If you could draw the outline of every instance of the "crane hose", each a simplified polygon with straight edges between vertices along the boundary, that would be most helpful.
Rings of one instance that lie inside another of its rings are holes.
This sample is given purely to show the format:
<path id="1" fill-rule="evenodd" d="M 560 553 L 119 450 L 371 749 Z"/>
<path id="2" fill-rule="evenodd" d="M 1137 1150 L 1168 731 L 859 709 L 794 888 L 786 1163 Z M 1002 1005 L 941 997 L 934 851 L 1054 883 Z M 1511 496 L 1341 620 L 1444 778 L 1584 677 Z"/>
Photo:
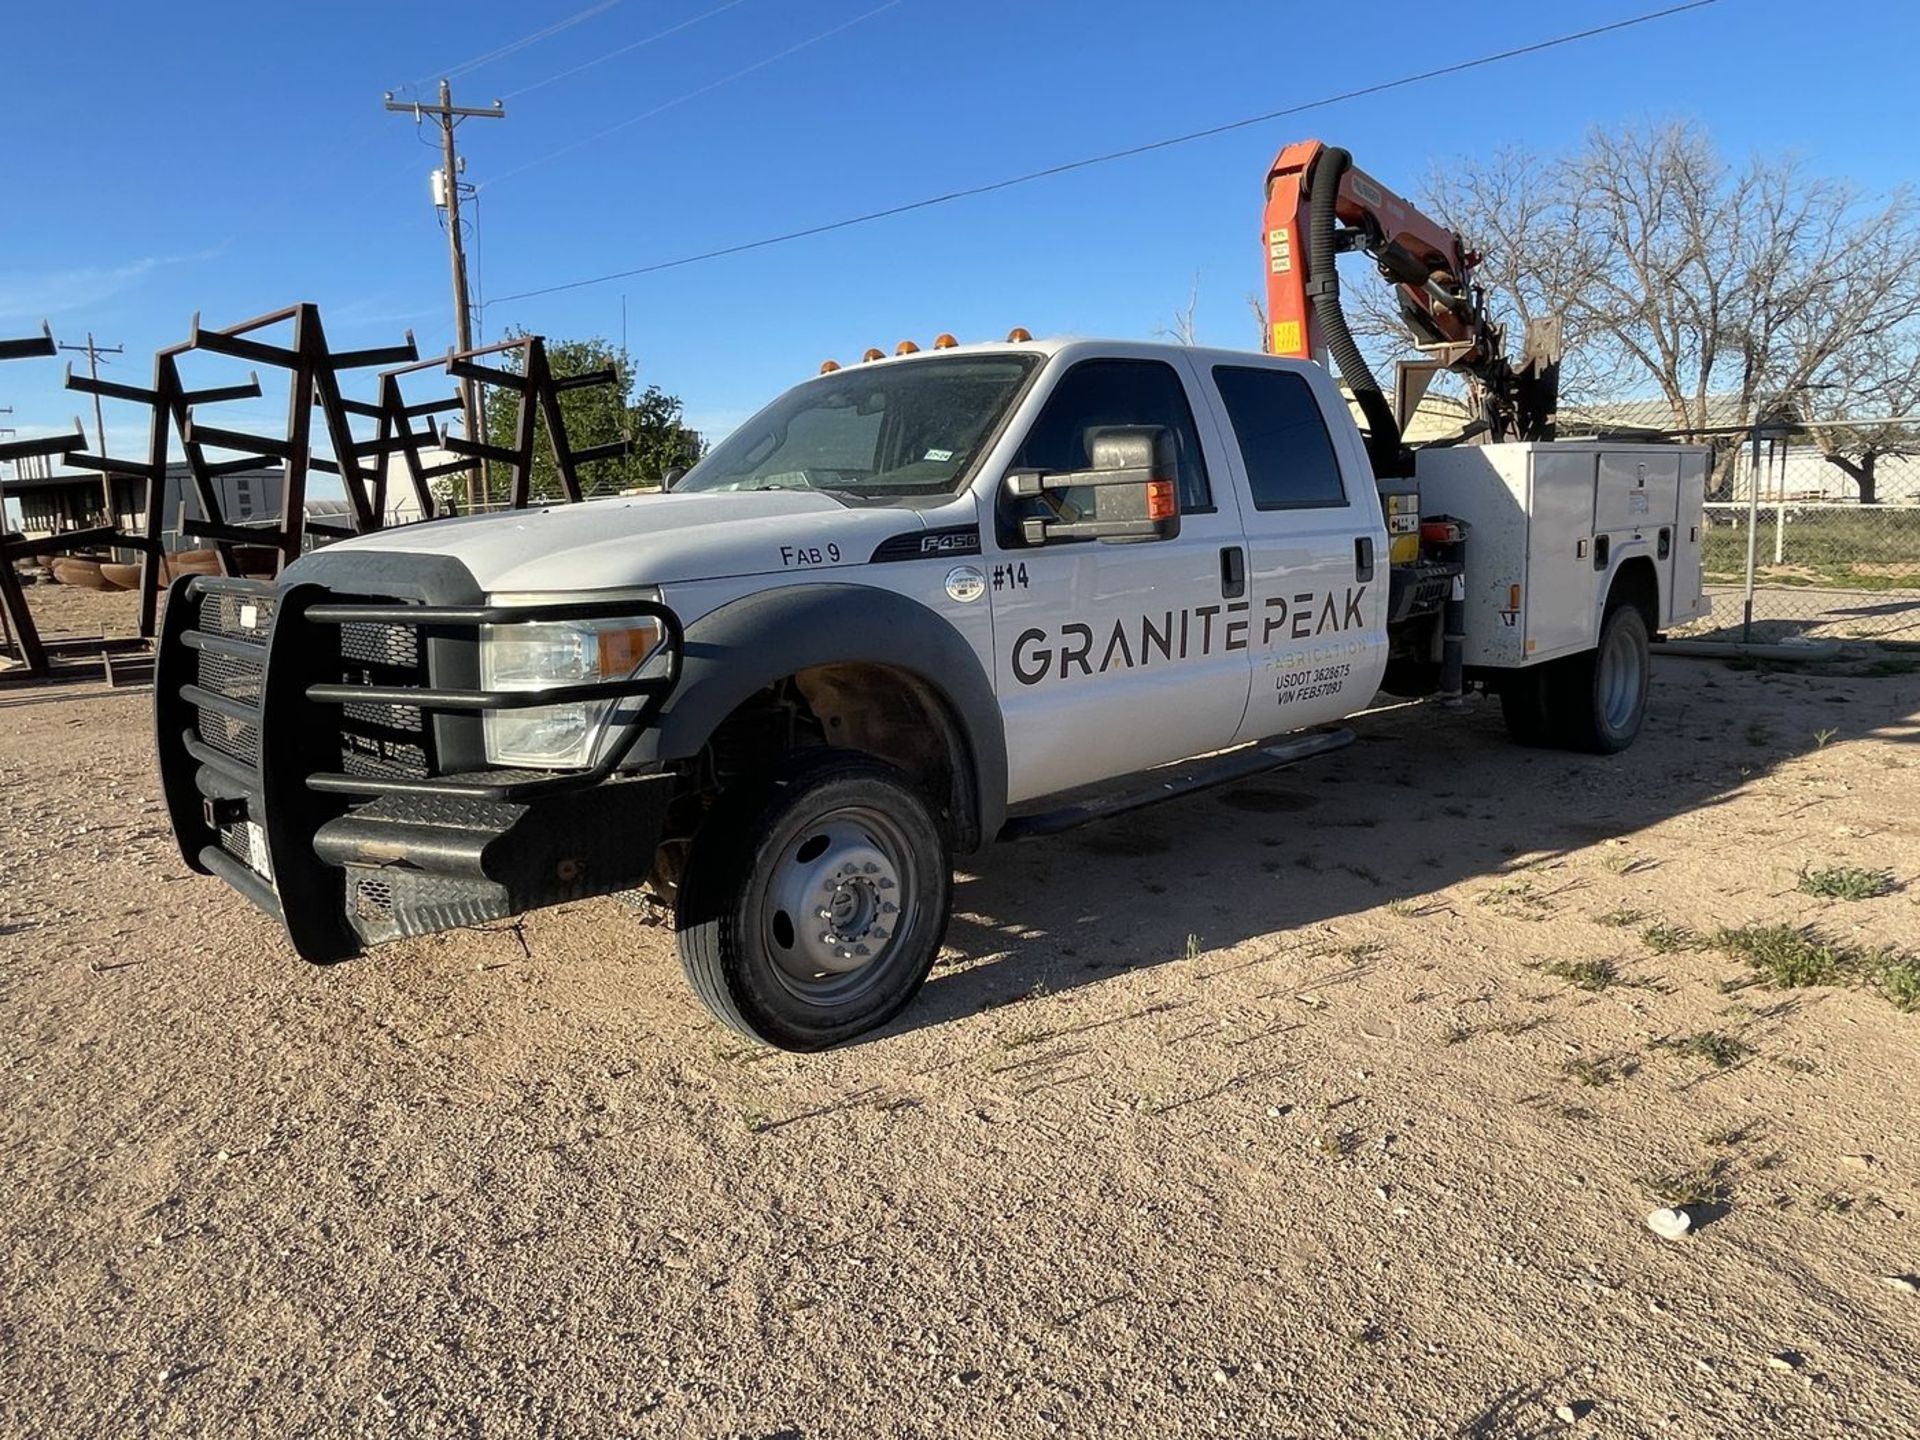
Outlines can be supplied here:
<path id="1" fill-rule="evenodd" d="M 1335 247 L 1336 205 L 1341 180 L 1352 165 L 1351 153 L 1340 147 L 1327 147 L 1315 164 L 1309 191 L 1309 281 L 1317 324 L 1336 366 L 1368 424 L 1368 452 L 1377 478 L 1400 476 L 1405 470 L 1400 427 L 1391 406 L 1353 337 L 1342 310 Z"/>

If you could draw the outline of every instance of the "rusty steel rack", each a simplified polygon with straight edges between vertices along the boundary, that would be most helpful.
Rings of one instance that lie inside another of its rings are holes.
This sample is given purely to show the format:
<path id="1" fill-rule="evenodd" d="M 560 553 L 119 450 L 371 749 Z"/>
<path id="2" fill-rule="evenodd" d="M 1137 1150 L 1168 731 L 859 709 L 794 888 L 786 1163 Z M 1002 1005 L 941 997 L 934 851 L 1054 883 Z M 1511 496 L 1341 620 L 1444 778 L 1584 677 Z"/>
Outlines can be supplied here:
<path id="1" fill-rule="evenodd" d="M 0 443 L 0 459 L 58 455 L 64 464 L 100 471 L 106 515 L 112 516 L 112 479 L 129 475 L 147 480 L 143 525 L 135 530 L 108 523 L 31 540 L 0 541 L 0 596 L 8 626 L 18 635 L 24 675 L 38 677 L 48 672 L 48 647 L 39 640 L 12 562 L 98 544 L 140 554 L 138 634 L 142 642 L 154 639 L 161 582 L 166 484 L 175 432 L 199 514 L 182 519 L 181 533 L 210 543 L 223 576 L 239 575 L 238 545 L 272 549 L 276 574 L 309 545 L 385 527 L 392 458 L 400 458 L 422 520 L 445 514 L 430 482 L 480 465 L 505 468 L 505 505 L 516 510 L 532 504 L 532 478 L 541 421 L 566 501 L 582 500 L 581 466 L 632 453 L 631 436 L 575 450 L 569 440 L 560 398 L 565 391 L 619 382 L 611 368 L 568 377 L 554 375 L 542 336 L 530 335 L 422 360 L 411 331 L 399 345 L 344 351 L 331 350 L 317 304 L 302 302 L 231 325 L 211 328 L 193 316 L 188 339 L 155 352 L 152 382 L 144 386 L 74 374 L 68 366 L 67 389 L 146 407 L 148 444 L 143 459 L 92 454 L 77 420 L 74 434 Z M 199 351 L 289 373 L 288 421 L 283 435 L 259 434 L 225 427 L 205 417 L 205 408 L 263 395 L 258 368 L 238 383 L 190 389 L 181 376 L 182 359 Z M 483 437 L 445 435 L 434 417 L 460 409 L 459 395 L 410 402 L 402 381 L 435 368 L 453 377 L 513 392 L 518 397 L 512 446 L 494 445 Z M 278 520 L 239 524 L 227 516 L 217 481 L 224 476 L 276 464 L 280 471 Z M 338 476 L 347 506 L 345 524 L 306 515 L 310 476 L 316 473 Z M 57 355 L 53 334 L 44 325 L 42 336 L 0 341 L 0 360 Z M 342 393 L 342 374 L 379 366 L 376 398 L 367 402 Z M 365 440 L 352 433 L 355 419 L 374 421 L 374 434 Z M 277 325 L 291 327 L 285 344 L 260 334 Z M 424 450 L 447 450 L 457 458 L 429 464 Z M 494 360 L 517 355 L 517 370 Z M 234 458 L 210 459 L 208 451 L 230 452 Z"/>
<path id="2" fill-rule="evenodd" d="M 544 420 L 550 449 L 566 500 L 575 503 L 583 498 L 578 467 L 600 460 L 621 457 L 632 453 L 632 436 L 576 450 L 570 445 L 559 397 L 565 391 L 619 383 L 616 370 L 606 369 L 559 377 L 551 369 L 543 336 L 529 334 L 466 351 L 449 352 L 445 361 L 447 372 L 455 377 L 511 391 L 518 395 L 513 446 L 508 448 L 470 437 L 447 437 L 442 444 L 455 454 L 509 467 L 507 508 L 520 509 L 530 504 L 538 420 Z M 520 351 L 520 368 L 516 371 L 480 362 L 486 357 L 505 354 Z"/>
<path id="3" fill-rule="evenodd" d="M 0 618 L 9 645 L 18 645 L 24 673 L 34 675 L 45 674 L 48 662 L 47 648 L 38 634 L 13 562 L 47 553 L 45 544 L 6 534 L 4 522 L 4 485 L 0 485 Z M 0 462 L 39 457 L 67 457 L 84 446 L 84 436 L 77 421 L 74 434 L 0 442 Z M 58 356 L 58 348 L 50 327 L 43 322 L 41 335 L 21 338 L 0 338 L 0 361 Z"/>

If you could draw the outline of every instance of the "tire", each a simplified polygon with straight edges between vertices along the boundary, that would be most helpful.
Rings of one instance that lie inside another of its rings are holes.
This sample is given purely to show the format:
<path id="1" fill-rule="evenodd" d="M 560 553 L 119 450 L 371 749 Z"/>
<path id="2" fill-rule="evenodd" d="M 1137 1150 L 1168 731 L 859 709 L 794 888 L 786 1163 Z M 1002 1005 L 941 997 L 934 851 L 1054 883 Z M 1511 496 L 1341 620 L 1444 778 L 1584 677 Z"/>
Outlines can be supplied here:
<path id="1" fill-rule="evenodd" d="M 1604 755 L 1622 752 L 1633 743 L 1644 723 L 1650 676 L 1649 631 L 1640 609 L 1629 603 L 1618 603 L 1604 617 L 1595 650 L 1556 663 L 1546 678 L 1546 700 L 1552 743 L 1560 748 Z"/>
<path id="2" fill-rule="evenodd" d="M 1544 747 L 1554 742 L 1548 704 L 1548 683 L 1552 662 L 1546 665 L 1510 672 L 1500 680 L 1500 694 L 1502 712 L 1510 738 L 1518 744 L 1533 747 Z"/>
<path id="3" fill-rule="evenodd" d="M 810 751 L 759 783 L 745 783 L 724 794 L 692 841 L 676 908 L 676 938 L 683 969 L 698 998 L 722 1023 L 752 1038 L 789 1051 L 821 1050 L 883 1025 L 907 1006 L 921 988 L 938 954 L 951 907 L 951 866 L 947 842 L 926 800 L 900 770 L 855 751 Z"/>

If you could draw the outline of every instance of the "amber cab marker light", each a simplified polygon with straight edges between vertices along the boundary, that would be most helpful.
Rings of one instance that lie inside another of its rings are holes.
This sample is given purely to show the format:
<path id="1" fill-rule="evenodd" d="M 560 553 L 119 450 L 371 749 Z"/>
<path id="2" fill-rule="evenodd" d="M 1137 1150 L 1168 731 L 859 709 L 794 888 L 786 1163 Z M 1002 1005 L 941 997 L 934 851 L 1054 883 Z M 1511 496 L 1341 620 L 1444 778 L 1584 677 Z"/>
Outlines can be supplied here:
<path id="1" fill-rule="evenodd" d="M 896 347 L 894 352 L 896 356 L 918 353 L 920 347 L 910 339 L 903 339 Z"/>
<path id="2" fill-rule="evenodd" d="M 943 332 L 934 339 L 933 346 L 936 350 L 955 348 L 959 343 L 951 333 Z"/>
<path id="3" fill-rule="evenodd" d="M 1031 341 L 1032 336 L 1025 328 L 1016 326 L 1008 334 L 1006 343 L 1022 343 Z"/>
<path id="4" fill-rule="evenodd" d="M 1176 513 L 1174 486 L 1172 480 L 1152 479 L 1147 482 L 1147 500 L 1148 518 L 1152 521 L 1160 521 L 1173 518 Z"/>
<path id="5" fill-rule="evenodd" d="M 821 363 L 818 373 L 823 375 L 834 372 L 841 368 L 838 361 L 831 359 L 827 359 Z"/>
<path id="6" fill-rule="evenodd" d="M 879 347 L 870 347 L 863 353 L 862 362 L 869 362 L 884 358 L 884 353 Z"/>

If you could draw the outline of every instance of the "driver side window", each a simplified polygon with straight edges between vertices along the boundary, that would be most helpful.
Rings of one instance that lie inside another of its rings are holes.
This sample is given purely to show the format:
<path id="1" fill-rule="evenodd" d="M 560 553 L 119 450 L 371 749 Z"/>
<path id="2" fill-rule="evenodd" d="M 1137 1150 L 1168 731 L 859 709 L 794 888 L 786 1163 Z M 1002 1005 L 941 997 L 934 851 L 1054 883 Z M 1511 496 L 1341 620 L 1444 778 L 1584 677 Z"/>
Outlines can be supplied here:
<path id="1" fill-rule="evenodd" d="M 1074 366 L 1057 385 L 1015 457 L 1012 468 L 1060 473 L 1090 468 L 1091 438 L 1110 426 L 1159 426 L 1172 433 L 1177 459 L 1177 481 L 1182 513 L 1210 513 L 1214 507 L 1194 418 L 1183 383 L 1174 368 L 1157 360 L 1108 359 L 1084 361 Z M 1090 488 L 1054 492 L 1066 518 L 1093 511 Z"/>

